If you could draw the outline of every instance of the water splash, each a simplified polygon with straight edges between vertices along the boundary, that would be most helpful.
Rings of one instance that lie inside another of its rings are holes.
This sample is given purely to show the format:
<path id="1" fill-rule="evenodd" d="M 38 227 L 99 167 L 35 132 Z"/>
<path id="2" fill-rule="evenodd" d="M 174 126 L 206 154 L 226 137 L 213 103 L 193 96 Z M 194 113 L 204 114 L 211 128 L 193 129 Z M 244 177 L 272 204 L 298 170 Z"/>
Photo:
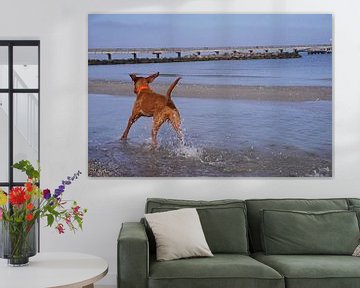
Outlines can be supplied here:
<path id="1" fill-rule="evenodd" d="M 203 155 L 203 150 L 202 148 L 198 148 L 193 146 L 189 146 L 185 144 L 182 144 L 174 150 L 174 154 L 177 156 L 183 157 L 186 158 L 192 158 L 201 160 L 201 158 Z"/>

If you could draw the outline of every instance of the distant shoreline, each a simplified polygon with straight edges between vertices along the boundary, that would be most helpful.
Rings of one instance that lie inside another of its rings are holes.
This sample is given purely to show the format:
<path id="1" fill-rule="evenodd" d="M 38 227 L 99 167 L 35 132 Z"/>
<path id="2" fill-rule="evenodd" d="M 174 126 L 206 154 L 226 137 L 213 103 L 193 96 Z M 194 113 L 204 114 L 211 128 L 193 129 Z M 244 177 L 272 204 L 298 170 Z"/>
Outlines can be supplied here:
<path id="1" fill-rule="evenodd" d="M 217 85 L 195 84 L 182 84 L 180 82 L 174 90 L 173 97 L 200 98 L 227 99 L 257 100 L 280 101 L 292 101 L 296 102 L 307 101 L 317 101 L 321 100 L 332 101 L 332 87 L 320 86 L 253 86 L 231 85 Z M 118 96 L 135 96 L 133 90 L 133 84 L 129 82 L 125 82 L 109 80 L 89 80 L 88 85 L 88 94 L 104 94 Z M 153 90 L 164 95 L 170 84 L 155 83 L 151 85 Z"/>
<path id="2" fill-rule="evenodd" d="M 129 64 L 159 63 L 187 62 L 209 61 L 230 60 L 248 60 L 271 59 L 280 59 L 301 58 L 302 56 L 297 52 L 283 52 L 279 53 L 235 53 L 218 55 L 214 55 L 198 56 L 200 55 L 173 58 L 175 57 L 156 58 L 152 58 L 118 59 L 105 59 L 101 60 L 99 59 L 88 59 L 88 65 L 106 65 Z"/>

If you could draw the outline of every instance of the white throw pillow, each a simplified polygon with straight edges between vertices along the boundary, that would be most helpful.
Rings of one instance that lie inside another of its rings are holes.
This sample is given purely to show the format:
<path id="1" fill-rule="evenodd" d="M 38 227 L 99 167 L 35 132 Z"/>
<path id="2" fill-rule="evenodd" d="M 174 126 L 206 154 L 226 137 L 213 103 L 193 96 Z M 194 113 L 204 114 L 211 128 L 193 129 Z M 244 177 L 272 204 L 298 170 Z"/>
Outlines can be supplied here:
<path id="1" fill-rule="evenodd" d="M 359 244 L 354 251 L 352 255 L 353 256 L 360 257 L 360 244 Z"/>
<path id="2" fill-rule="evenodd" d="M 186 208 L 177 210 L 159 213 L 145 214 L 145 217 L 155 237 L 156 243 L 157 260 L 159 261 L 172 260 L 182 258 L 208 256 L 213 256 L 206 241 L 198 214 L 195 208 Z"/>

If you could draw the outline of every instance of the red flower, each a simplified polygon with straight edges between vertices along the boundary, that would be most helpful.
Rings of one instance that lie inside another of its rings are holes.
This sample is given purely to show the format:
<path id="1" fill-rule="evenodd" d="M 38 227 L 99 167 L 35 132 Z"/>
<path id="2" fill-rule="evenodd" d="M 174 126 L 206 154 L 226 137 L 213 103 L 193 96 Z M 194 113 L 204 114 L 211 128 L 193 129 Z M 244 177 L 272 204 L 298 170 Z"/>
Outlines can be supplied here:
<path id="1" fill-rule="evenodd" d="M 25 195 L 25 189 L 22 187 L 13 187 L 10 192 L 9 195 L 9 200 L 10 204 L 15 205 L 19 205 L 24 204 L 26 200 Z"/>
<path id="2" fill-rule="evenodd" d="M 79 212 L 80 206 L 74 206 L 76 207 L 72 207 L 73 213 L 75 215 L 79 214 Z"/>
<path id="3" fill-rule="evenodd" d="M 25 184 L 26 190 L 29 192 L 33 191 L 33 188 L 32 183 L 28 182 L 26 183 Z"/>
<path id="4" fill-rule="evenodd" d="M 27 193 L 26 193 L 24 197 L 26 199 L 24 200 L 29 200 L 31 197 L 31 195 Z"/>
<path id="5" fill-rule="evenodd" d="M 59 223 L 55 228 L 57 229 L 59 234 L 60 234 L 64 233 L 65 229 L 64 230 L 63 224 Z"/>
<path id="6" fill-rule="evenodd" d="M 29 203 L 28 205 L 27 203 L 26 209 L 29 210 L 33 209 L 34 207 L 35 206 L 31 203 Z"/>
<path id="7" fill-rule="evenodd" d="M 71 222 L 71 215 L 69 214 L 67 214 L 65 218 L 65 221 L 68 226 Z"/>
<path id="8" fill-rule="evenodd" d="M 27 221 L 31 221 L 33 219 L 33 215 L 32 214 L 28 214 L 27 216 L 26 214 L 26 219 Z"/>

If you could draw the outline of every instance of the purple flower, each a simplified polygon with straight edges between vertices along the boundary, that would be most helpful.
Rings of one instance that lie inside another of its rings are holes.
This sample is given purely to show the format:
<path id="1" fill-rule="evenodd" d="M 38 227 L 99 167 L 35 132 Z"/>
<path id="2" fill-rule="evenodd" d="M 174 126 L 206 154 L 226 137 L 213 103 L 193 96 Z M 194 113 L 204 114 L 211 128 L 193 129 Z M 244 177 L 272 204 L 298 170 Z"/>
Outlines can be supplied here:
<path id="1" fill-rule="evenodd" d="M 54 197 L 59 200 L 60 196 L 65 190 L 67 185 L 69 185 L 75 180 L 79 178 L 77 177 L 81 174 L 83 174 L 79 171 L 73 174 L 75 175 L 71 176 L 73 177 L 69 176 L 65 179 L 67 180 L 62 180 L 61 185 L 59 185 L 57 189 L 55 189 L 54 193 Z"/>
<path id="2" fill-rule="evenodd" d="M 56 198 L 58 198 L 64 191 L 65 190 L 59 189 L 55 189 L 54 196 Z"/>
<path id="3" fill-rule="evenodd" d="M 43 192 L 43 196 L 46 200 L 50 198 L 51 197 L 51 193 L 49 189 L 44 189 Z"/>

